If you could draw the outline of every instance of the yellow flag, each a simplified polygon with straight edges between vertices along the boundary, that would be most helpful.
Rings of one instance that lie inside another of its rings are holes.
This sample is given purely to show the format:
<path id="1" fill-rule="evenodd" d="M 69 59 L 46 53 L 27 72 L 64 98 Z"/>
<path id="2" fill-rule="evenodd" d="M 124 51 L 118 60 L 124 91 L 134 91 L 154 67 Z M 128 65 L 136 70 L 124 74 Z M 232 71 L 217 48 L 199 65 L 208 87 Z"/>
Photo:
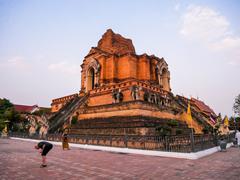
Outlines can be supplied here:
<path id="1" fill-rule="evenodd" d="M 193 128 L 192 123 L 193 119 L 192 121 L 191 110 L 190 105 L 190 101 L 188 101 L 187 115 L 187 120 L 191 125 L 190 129 L 191 128 Z"/>
<path id="2" fill-rule="evenodd" d="M 224 126 L 227 126 L 228 128 L 229 124 L 229 120 L 227 116 L 225 116 L 224 119 Z"/>

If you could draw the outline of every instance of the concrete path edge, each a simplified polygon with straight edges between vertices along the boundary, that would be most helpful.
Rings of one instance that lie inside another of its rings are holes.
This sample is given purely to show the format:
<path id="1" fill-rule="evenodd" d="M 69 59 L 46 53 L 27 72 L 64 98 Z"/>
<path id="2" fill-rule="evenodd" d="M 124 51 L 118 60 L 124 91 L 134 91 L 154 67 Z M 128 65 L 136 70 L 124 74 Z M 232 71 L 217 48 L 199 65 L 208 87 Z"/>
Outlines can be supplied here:
<path id="1" fill-rule="evenodd" d="M 89 145 L 81 144 L 69 143 L 70 147 L 74 147 L 83 149 L 96 150 L 112 152 L 120 153 L 124 153 L 129 154 L 127 153 L 134 154 L 144 155 L 153 156 L 167 157 L 176 158 L 180 158 L 194 160 L 210 155 L 221 150 L 219 146 L 208 149 L 201 151 L 193 153 L 189 153 L 169 152 L 160 151 L 148 150 L 135 149 L 123 148 L 113 147 L 103 146 Z M 32 142 L 38 142 L 43 140 L 28 139 L 22 138 L 10 137 L 10 139 L 17 140 L 27 141 Z M 62 145 L 62 142 L 51 141 L 47 141 L 55 145 Z M 227 148 L 231 147 L 233 145 L 232 143 L 228 143 L 227 146 Z"/>

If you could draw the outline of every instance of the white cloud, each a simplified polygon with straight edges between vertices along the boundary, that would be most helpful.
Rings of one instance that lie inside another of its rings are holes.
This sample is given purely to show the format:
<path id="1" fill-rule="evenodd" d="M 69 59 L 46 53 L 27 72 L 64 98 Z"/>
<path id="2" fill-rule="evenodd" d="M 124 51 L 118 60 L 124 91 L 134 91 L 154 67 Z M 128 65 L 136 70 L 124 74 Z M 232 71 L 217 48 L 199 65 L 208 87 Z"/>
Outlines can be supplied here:
<path id="1" fill-rule="evenodd" d="M 240 37 L 226 37 L 221 40 L 212 44 L 211 46 L 211 50 L 212 49 L 219 52 L 223 51 L 228 57 L 230 59 L 228 64 L 235 66 L 240 65 Z"/>
<path id="2" fill-rule="evenodd" d="M 182 24 L 180 34 L 189 40 L 191 40 L 204 45 L 212 51 L 216 51 L 220 52 L 220 51 L 231 57 L 233 63 L 228 64 L 238 64 L 237 61 L 239 61 L 240 57 L 239 51 L 240 47 L 240 37 L 233 34 L 230 26 L 230 22 L 222 15 L 218 12 L 208 7 L 198 6 L 194 5 L 190 5 L 185 13 L 182 18 Z"/>
<path id="3" fill-rule="evenodd" d="M 229 61 L 228 64 L 234 66 L 240 66 L 240 62 L 236 61 Z"/>
<path id="4" fill-rule="evenodd" d="M 174 7 L 175 12 L 176 11 L 179 11 L 180 7 L 180 3 L 176 3 Z"/>
<path id="5" fill-rule="evenodd" d="M 225 36 L 230 33 L 229 30 L 229 23 L 225 17 L 220 15 L 219 13 L 208 7 L 204 7 L 200 6 L 191 5 L 187 8 L 187 12 L 184 14 L 182 27 L 180 33 L 186 37 L 191 39 L 194 40 L 199 40 L 209 42 L 217 40 Z"/>
<path id="6" fill-rule="evenodd" d="M 67 74 L 74 74 L 74 75 L 79 73 L 79 66 L 77 65 L 73 65 L 63 61 L 58 63 L 52 64 L 51 63 L 48 67 L 49 70 L 55 72 L 59 72 Z"/>
<path id="7" fill-rule="evenodd" d="M 27 63 L 25 58 L 21 56 L 16 56 L 12 57 L 4 61 L 4 59 L 2 63 L 0 63 L 0 67 L 7 68 L 23 69 L 25 69 L 29 67 L 29 64 Z"/>
<path id="8" fill-rule="evenodd" d="M 228 36 L 217 42 L 213 43 L 212 48 L 216 50 L 232 49 L 238 48 L 239 50 L 240 48 L 240 37 L 234 37 Z"/>

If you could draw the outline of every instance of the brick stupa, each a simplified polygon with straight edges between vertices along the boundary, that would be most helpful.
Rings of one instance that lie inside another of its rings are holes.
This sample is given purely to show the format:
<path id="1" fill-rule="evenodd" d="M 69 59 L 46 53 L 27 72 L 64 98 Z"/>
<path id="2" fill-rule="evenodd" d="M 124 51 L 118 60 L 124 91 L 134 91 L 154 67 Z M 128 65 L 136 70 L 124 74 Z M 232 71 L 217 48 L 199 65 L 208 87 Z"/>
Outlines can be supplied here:
<path id="1" fill-rule="evenodd" d="M 185 122 L 181 115 L 187 109 L 180 105 L 171 92 L 170 83 L 170 73 L 166 61 L 162 58 L 147 54 L 137 55 L 131 40 L 123 37 L 109 29 L 103 35 L 99 41 L 97 47 L 92 47 L 89 53 L 85 57 L 81 66 L 81 85 L 79 94 L 72 95 L 52 100 L 52 112 L 67 111 L 67 105 L 73 99 L 77 97 L 84 100 L 80 103 L 74 106 L 68 116 L 66 116 L 65 122 L 69 122 L 74 116 L 78 120 L 77 124 L 71 126 L 70 133 L 75 134 L 112 134 L 116 135 L 120 134 L 155 135 L 157 126 L 163 126 L 167 124 L 171 121 L 178 121 L 178 127 L 188 134 L 187 120 Z M 196 133 L 201 133 L 203 126 L 194 121 L 194 129 Z"/>

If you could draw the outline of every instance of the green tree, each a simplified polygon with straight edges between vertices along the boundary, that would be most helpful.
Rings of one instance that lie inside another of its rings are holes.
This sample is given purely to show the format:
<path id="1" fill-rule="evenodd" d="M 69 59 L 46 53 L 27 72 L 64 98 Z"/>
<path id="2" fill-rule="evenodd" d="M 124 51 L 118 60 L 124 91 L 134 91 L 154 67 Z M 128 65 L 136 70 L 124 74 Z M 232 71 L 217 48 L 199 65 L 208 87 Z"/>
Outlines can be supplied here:
<path id="1" fill-rule="evenodd" d="M 5 121 L 2 115 L 0 113 L 0 133 L 5 126 L 4 120 Z"/>
<path id="2" fill-rule="evenodd" d="M 4 113 L 6 109 L 11 108 L 13 108 L 13 104 L 8 100 L 4 98 L 2 100 L 0 97 L 0 114 L 3 114 Z"/>
<path id="3" fill-rule="evenodd" d="M 229 122 L 229 129 L 231 130 L 240 129 L 240 117 L 230 117 Z"/>
<path id="4" fill-rule="evenodd" d="M 13 113 L 15 113 L 13 108 L 7 108 L 3 114 L 5 119 L 11 121 L 15 120 L 14 119 L 15 114 Z"/>
<path id="5" fill-rule="evenodd" d="M 240 115 L 240 93 L 235 99 L 233 107 L 234 113 L 236 113 L 239 117 Z"/>
<path id="6" fill-rule="evenodd" d="M 18 122 L 20 119 L 20 114 L 15 111 L 14 108 L 13 104 L 8 100 L 4 98 L 2 100 L 0 97 L 0 131 L 2 131 L 2 130 L 5 126 L 5 122 L 6 120 L 10 121 L 9 128 L 10 126 L 10 130 L 12 128 L 13 124 Z"/>

